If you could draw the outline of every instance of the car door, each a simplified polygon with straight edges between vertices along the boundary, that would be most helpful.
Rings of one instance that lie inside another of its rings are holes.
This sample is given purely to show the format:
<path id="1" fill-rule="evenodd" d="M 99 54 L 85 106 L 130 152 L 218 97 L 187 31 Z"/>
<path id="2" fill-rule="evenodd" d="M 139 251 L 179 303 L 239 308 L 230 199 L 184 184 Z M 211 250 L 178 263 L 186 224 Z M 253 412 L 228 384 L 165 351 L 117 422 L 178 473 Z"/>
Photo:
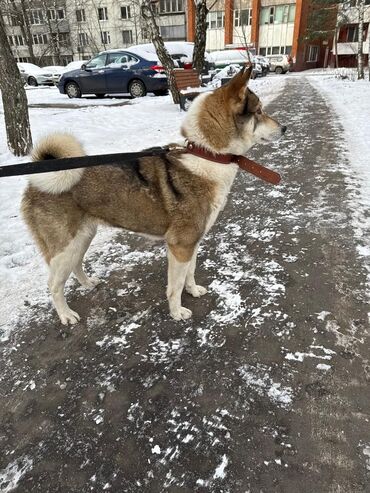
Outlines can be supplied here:
<path id="1" fill-rule="evenodd" d="M 106 83 L 105 73 L 106 69 L 106 64 L 107 54 L 100 54 L 91 59 L 85 66 L 85 69 L 81 69 L 79 76 L 80 87 L 83 93 L 105 94 L 107 92 Z"/>
<path id="2" fill-rule="evenodd" d="M 135 66 L 139 63 L 139 59 L 127 52 L 117 52 L 108 54 L 106 77 L 107 93 L 124 93 L 128 92 L 129 81 L 133 79 L 135 75 Z"/>

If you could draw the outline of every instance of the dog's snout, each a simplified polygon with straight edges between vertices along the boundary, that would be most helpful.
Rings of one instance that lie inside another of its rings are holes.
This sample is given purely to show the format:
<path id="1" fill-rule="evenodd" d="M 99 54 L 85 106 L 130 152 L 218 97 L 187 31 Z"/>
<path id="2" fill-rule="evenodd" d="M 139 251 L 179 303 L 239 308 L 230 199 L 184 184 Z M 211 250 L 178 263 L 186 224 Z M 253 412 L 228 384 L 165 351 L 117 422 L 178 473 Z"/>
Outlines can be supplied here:
<path id="1" fill-rule="evenodd" d="M 287 126 L 282 126 L 282 132 L 284 135 L 287 129 Z"/>

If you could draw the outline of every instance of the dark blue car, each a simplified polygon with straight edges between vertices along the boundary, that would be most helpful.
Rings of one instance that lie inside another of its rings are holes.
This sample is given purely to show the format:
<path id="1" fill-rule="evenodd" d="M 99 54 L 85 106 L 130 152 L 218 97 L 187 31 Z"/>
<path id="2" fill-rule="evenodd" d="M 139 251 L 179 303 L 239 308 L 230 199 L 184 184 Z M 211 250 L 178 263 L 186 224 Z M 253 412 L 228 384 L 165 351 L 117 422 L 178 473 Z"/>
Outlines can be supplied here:
<path id="1" fill-rule="evenodd" d="M 144 58 L 140 55 L 122 50 L 114 50 L 99 53 L 79 69 L 64 73 L 61 77 L 58 83 L 59 90 L 62 94 L 66 94 L 71 98 L 79 98 L 83 94 L 94 94 L 98 97 L 102 97 L 106 94 L 123 93 L 129 93 L 133 98 L 145 96 L 147 92 L 151 92 L 157 95 L 162 95 L 167 93 L 167 79 L 165 75 L 163 67 L 159 66 L 158 62 L 148 54 L 148 58 Z"/>

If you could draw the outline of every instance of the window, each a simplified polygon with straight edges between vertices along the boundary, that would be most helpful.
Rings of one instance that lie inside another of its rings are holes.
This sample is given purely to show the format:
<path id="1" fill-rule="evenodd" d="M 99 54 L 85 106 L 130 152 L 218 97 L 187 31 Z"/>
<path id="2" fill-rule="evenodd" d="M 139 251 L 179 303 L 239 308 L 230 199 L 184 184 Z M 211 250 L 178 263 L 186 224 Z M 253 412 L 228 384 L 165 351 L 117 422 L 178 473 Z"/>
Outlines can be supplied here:
<path id="1" fill-rule="evenodd" d="M 184 0 L 160 0 L 159 7 L 159 12 L 161 13 L 176 12 L 184 12 Z"/>
<path id="2" fill-rule="evenodd" d="M 127 45 L 132 44 L 133 41 L 132 32 L 131 30 L 123 30 L 122 32 L 122 36 L 123 44 Z"/>
<path id="3" fill-rule="evenodd" d="M 30 13 L 30 24 L 34 25 L 38 25 L 43 24 L 43 18 L 42 11 L 40 10 L 31 10 Z"/>
<path id="4" fill-rule="evenodd" d="M 131 17 L 131 15 L 130 6 L 122 6 L 121 9 L 121 19 L 130 19 Z"/>
<path id="5" fill-rule="evenodd" d="M 295 4 L 293 4 L 289 6 L 288 22 L 290 23 L 294 23 L 295 19 L 295 8 L 296 8 Z"/>
<path id="6" fill-rule="evenodd" d="M 182 25 L 162 26 L 160 28 L 161 36 L 162 36 L 164 40 L 183 40 L 186 36 L 185 30 L 185 26 L 183 23 Z"/>
<path id="7" fill-rule="evenodd" d="M 48 38 L 46 34 L 35 34 L 32 36 L 33 40 L 33 44 L 37 45 L 38 44 L 47 44 L 48 42 Z"/>
<path id="8" fill-rule="evenodd" d="M 122 64 L 130 66 L 136 64 L 140 61 L 138 59 L 131 55 L 126 53 L 121 53 L 117 52 L 119 53 L 112 53 L 108 55 L 107 63 L 107 67 L 108 66 L 112 64 Z"/>
<path id="9" fill-rule="evenodd" d="M 234 25 L 235 27 L 246 26 L 251 25 L 252 19 L 252 9 L 246 9 L 244 10 L 235 10 L 234 13 Z"/>
<path id="10" fill-rule="evenodd" d="M 99 21 L 103 21 L 108 20 L 108 18 L 107 7 L 100 7 L 102 8 L 98 8 L 98 17 Z"/>
<path id="11" fill-rule="evenodd" d="M 359 30 L 358 29 L 358 25 L 350 25 L 349 27 L 348 25 L 347 36 L 347 42 L 358 42 L 358 34 Z"/>
<path id="12" fill-rule="evenodd" d="M 311 45 L 307 48 L 309 48 L 308 53 L 307 62 L 316 62 L 318 58 L 319 48 L 320 47 Z"/>
<path id="13" fill-rule="evenodd" d="M 275 46 L 273 47 L 272 48 L 272 54 L 274 55 L 279 54 L 280 51 L 279 46 Z"/>
<path id="14" fill-rule="evenodd" d="M 101 38 L 102 44 L 110 44 L 111 41 L 110 36 L 110 32 L 106 31 L 102 31 L 104 32 L 101 32 Z"/>
<path id="15" fill-rule="evenodd" d="M 91 59 L 86 65 L 86 67 L 90 69 L 97 68 L 97 69 L 106 66 L 106 54 L 101 54 L 103 55 L 98 55 Z"/>
<path id="16" fill-rule="evenodd" d="M 275 24 L 284 23 L 294 23 L 295 17 L 295 4 L 288 4 L 286 5 L 281 5 L 269 7 L 265 7 L 261 8 L 260 19 L 260 25 L 277 23 Z"/>
<path id="17" fill-rule="evenodd" d="M 54 43 L 59 43 L 65 45 L 70 44 L 70 42 L 69 33 L 51 33 L 51 39 L 52 39 Z"/>
<path id="18" fill-rule="evenodd" d="M 263 48 L 259 48 L 259 55 L 264 56 L 266 55 L 266 47 L 261 47 Z"/>
<path id="19" fill-rule="evenodd" d="M 87 46 L 88 44 L 88 37 L 86 33 L 82 32 L 83 33 L 79 33 L 78 38 L 78 42 L 79 46 Z"/>
<path id="20" fill-rule="evenodd" d="M 209 12 L 207 18 L 209 28 L 212 29 L 223 28 L 224 26 L 224 11 L 212 11 L 214 12 Z"/>
<path id="21" fill-rule="evenodd" d="M 76 10 L 76 18 L 77 22 L 85 22 L 86 20 L 85 13 L 85 9 L 80 9 Z"/>
<path id="22" fill-rule="evenodd" d="M 9 15 L 7 16 L 8 20 L 8 24 L 11 26 L 17 26 L 18 24 L 18 20 L 16 15 Z"/>
<path id="23" fill-rule="evenodd" d="M 285 54 L 290 55 L 292 47 L 293 46 L 286 46 L 285 50 Z"/>
<path id="24" fill-rule="evenodd" d="M 60 20 L 65 18 L 65 14 L 64 9 L 60 8 L 61 9 L 57 8 L 58 9 L 48 9 L 47 14 L 48 19 L 53 20 Z"/>
<path id="25" fill-rule="evenodd" d="M 22 36 L 20 35 L 14 35 L 8 37 L 9 41 L 12 46 L 22 46 L 24 45 L 24 41 Z"/>

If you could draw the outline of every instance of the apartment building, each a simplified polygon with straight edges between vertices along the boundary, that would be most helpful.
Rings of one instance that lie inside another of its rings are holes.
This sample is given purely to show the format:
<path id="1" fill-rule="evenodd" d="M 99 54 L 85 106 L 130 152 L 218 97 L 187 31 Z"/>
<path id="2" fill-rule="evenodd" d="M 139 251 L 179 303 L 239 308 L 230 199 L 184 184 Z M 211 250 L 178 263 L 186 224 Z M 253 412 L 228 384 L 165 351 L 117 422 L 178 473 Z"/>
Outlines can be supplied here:
<path id="1" fill-rule="evenodd" d="M 340 26 L 337 36 L 337 45 L 333 44 L 332 57 L 335 57 L 337 46 L 338 58 L 338 63 L 340 67 L 355 67 L 357 64 L 357 55 L 359 35 L 359 12 L 357 7 L 352 5 L 348 7 L 343 7 L 338 13 L 338 22 Z M 370 25 L 370 0 L 365 0 L 363 34 L 363 42 L 364 64 L 368 63 L 370 37 L 369 23 Z M 334 60 L 332 58 L 332 64 L 334 64 Z"/>
<path id="2" fill-rule="evenodd" d="M 60 1 L 56 7 L 55 2 L 45 0 L 41 2 L 34 1 L 28 2 L 5 1 L 2 7 L 3 15 L 8 35 L 8 39 L 15 57 L 19 61 L 26 62 L 43 60 L 43 65 L 61 64 L 65 64 L 72 60 L 72 54 L 70 46 L 69 23 L 67 18 L 65 1 Z"/>
<path id="3" fill-rule="evenodd" d="M 55 0 L 25 1 L 9 1 L 3 11 L 9 40 L 12 50 L 17 61 L 28 62 L 33 61 L 41 65 L 66 64 L 73 60 L 87 59 L 96 53 L 103 50 L 126 47 L 135 44 L 150 41 L 141 20 L 138 0 L 125 0 L 121 1 L 113 0 L 65 0 L 56 2 Z M 157 16 L 157 21 L 164 40 L 184 40 L 186 36 L 186 0 L 159 0 L 154 6 Z M 25 6 L 25 16 L 22 10 Z"/>
<path id="4" fill-rule="evenodd" d="M 30 26 L 20 25 L 19 18 L 13 15 L 5 15 L 9 38 L 15 57 L 20 61 L 30 61 L 31 49 L 41 65 L 67 63 L 72 60 L 87 59 L 101 50 L 126 47 L 130 45 L 149 41 L 140 16 L 140 0 L 62 0 L 58 3 L 54 0 L 29 0 L 27 11 Z M 290 54 L 294 60 L 296 69 L 314 68 L 329 62 L 331 45 L 324 42 L 303 42 L 309 8 L 309 0 L 217 0 L 213 4 L 207 20 L 207 50 L 214 50 L 232 46 L 247 46 L 262 55 Z M 194 0 L 157 0 L 153 5 L 157 15 L 157 21 L 164 41 L 184 40 L 193 41 L 195 32 L 195 7 Z M 9 0 L 9 4 L 14 5 L 17 1 Z M 26 0 L 18 1 L 24 5 Z M 30 34 L 27 37 L 27 26 Z"/>
<path id="5" fill-rule="evenodd" d="M 207 50 L 218 50 L 233 46 L 237 47 L 245 46 L 262 55 L 269 55 L 288 54 L 292 56 L 297 70 L 322 66 L 327 57 L 327 46 L 320 41 L 310 42 L 304 42 L 304 36 L 308 18 L 309 0 L 218 0 L 213 6 L 208 15 L 207 44 Z M 191 42 L 194 38 L 194 23 L 192 23 L 194 6 L 192 2 L 188 2 L 188 15 L 187 38 Z"/>

